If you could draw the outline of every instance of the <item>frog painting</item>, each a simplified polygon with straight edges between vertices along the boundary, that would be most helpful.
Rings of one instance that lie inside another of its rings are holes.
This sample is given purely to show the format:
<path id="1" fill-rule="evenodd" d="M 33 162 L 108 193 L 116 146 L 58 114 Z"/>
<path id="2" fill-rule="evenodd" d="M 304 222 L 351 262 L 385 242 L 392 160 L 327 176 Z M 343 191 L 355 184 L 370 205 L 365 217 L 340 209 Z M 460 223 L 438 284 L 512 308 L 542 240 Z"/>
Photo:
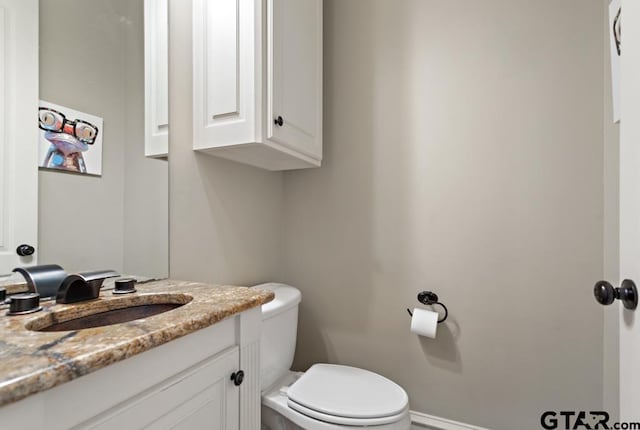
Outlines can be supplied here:
<path id="1" fill-rule="evenodd" d="M 40 144 L 40 167 L 90 175 L 101 175 L 102 141 L 102 119 L 98 117 L 46 102 L 41 101 L 38 111 L 38 126 L 41 131 Z"/>

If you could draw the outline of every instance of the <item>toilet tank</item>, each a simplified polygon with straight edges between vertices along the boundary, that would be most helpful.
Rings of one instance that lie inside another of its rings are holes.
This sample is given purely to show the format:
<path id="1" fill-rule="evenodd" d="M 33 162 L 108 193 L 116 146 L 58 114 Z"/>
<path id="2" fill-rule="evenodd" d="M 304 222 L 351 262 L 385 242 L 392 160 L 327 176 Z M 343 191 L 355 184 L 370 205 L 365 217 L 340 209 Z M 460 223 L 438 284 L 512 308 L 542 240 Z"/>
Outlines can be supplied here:
<path id="1" fill-rule="evenodd" d="M 254 286 L 258 288 L 272 291 L 276 297 L 270 302 L 262 305 L 262 324 L 260 366 L 261 374 L 261 390 L 265 390 L 270 387 L 290 370 L 294 357 L 296 342 L 298 318 L 298 307 L 301 300 L 301 294 L 298 289 L 284 284 L 271 283 Z"/>

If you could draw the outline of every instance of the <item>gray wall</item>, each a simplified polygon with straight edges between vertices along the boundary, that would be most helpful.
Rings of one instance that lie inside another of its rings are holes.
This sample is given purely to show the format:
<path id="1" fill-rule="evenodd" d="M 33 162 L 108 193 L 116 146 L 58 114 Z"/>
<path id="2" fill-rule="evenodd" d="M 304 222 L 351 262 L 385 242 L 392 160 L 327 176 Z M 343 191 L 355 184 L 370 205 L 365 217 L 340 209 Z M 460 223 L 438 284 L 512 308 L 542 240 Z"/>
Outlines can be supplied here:
<path id="1" fill-rule="evenodd" d="M 608 22 L 608 5 L 611 0 L 603 0 L 604 9 L 603 18 L 605 25 L 603 34 L 604 40 L 604 162 L 604 239 L 603 244 L 604 278 L 615 285 L 619 285 L 619 144 L 620 140 L 619 131 L 619 124 L 612 123 L 612 110 L 611 77 Z M 619 313 L 616 308 L 609 308 L 604 310 L 604 344 L 603 355 L 604 407 L 612 416 L 619 417 Z"/>
<path id="2" fill-rule="evenodd" d="M 282 173 L 269 172 L 194 152 L 192 148 L 191 42 L 191 0 L 170 0 L 170 95 L 170 114 L 171 122 L 170 145 L 170 273 L 172 278 L 248 285 L 277 278 L 279 272 L 283 200 Z"/>
<path id="3" fill-rule="evenodd" d="M 512 0 L 437 2 L 414 0 L 325 0 L 325 162 L 321 169 L 285 173 L 283 280 L 300 288 L 303 294 L 295 368 L 304 369 L 313 362 L 325 361 L 362 366 L 392 378 L 408 390 L 413 410 L 500 430 L 538 429 L 540 414 L 546 410 L 585 410 L 602 407 L 603 312 L 591 296 L 591 285 L 603 275 L 603 3 L 577 0 L 530 2 Z M 404 308 L 416 306 L 415 294 L 422 289 L 435 290 L 450 308 L 450 320 L 439 328 L 437 340 L 420 339 L 409 333 L 409 318 Z"/>
<path id="4" fill-rule="evenodd" d="M 170 89 L 172 130 L 170 140 L 170 264 L 172 277 L 224 283 L 251 284 L 269 280 L 285 281 L 303 290 L 296 368 L 303 369 L 315 362 L 326 361 L 365 367 L 392 378 L 408 389 L 413 410 L 500 430 L 538 429 L 540 414 L 546 410 L 586 410 L 603 407 L 603 311 L 591 298 L 591 285 L 603 276 L 604 215 L 603 84 L 603 4 L 578 0 L 533 2 L 504 0 L 443 2 L 376 0 L 325 0 L 325 160 L 322 168 L 281 174 L 263 171 L 192 152 L 190 1 L 170 0 Z M 409 319 L 404 308 L 416 306 L 415 294 L 423 288 L 436 291 L 452 312 L 435 340 L 420 339 L 409 333 Z"/>
<path id="5" fill-rule="evenodd" d="M 168 272 L 168 197 L 167 162 L 145 159 L 143 154 L 144 104 L 143 23 L 143 0 L 40 0 L 40 97 L 45 100 L 99 116 L 104 118 L 103 177 L 91 177 L 40 170 L 39 176 L 39 263 L 58 263 L 70 271 L 105 268 L 152 276 L 165 276 Z"/>

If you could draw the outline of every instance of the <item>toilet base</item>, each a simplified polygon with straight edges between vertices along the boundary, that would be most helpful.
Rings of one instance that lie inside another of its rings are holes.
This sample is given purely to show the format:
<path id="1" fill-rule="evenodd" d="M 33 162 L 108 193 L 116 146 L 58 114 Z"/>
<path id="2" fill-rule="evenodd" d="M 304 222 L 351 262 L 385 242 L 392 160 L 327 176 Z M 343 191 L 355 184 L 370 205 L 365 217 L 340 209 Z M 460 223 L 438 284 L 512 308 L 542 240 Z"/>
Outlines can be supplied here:
<path id="1" fill-rule="evenodd" d="M 290 408 L 287 401 L 286 388 L 298 379 L 303 374 L 294 372 L 290 372 L 262 395 L 262 405 L 261 409 L 262 415 L 261 430 L 355 430 L 361 427 L 349 426 L 343 426 L 324 422 L 306 416 Z M 409 430 L 411 425 L 408 409 L 402 419 L 394 423 L 376 426 L 372 426 L 366 427 L 366 429 L 377 430 Z"/>
<path id="2" fill-rule="evenodd" d="M 273 410 L 263 405 L 261 408 L 261 430 L 306 430 L 301 427 L 297 425 Z"/>

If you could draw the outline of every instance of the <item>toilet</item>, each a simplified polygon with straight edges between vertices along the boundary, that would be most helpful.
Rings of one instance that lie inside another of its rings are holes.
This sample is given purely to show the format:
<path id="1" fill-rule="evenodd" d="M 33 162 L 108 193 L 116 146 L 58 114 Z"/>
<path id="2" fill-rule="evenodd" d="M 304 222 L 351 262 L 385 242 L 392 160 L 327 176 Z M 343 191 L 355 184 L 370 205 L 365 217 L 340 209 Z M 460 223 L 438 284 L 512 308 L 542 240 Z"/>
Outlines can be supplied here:
<path id="1" fill-rule="evenodd" d="M 302 294 L 295 288 L 284 284 L 268 283 L 255 286 L 275 293 L 274 300 L 262 306 L 261 368 L 262 420 L 261 430 L 342 430 L 368 427 L 374 430 L 408 430 L 410 426 L 409 406 L 408 397 L 403 388 L 386 378 L 373 372 L 354 367 L 328 364 L 315 364 L 303 373 L 291 371 L 296 342 L 298 309 Z"/>

